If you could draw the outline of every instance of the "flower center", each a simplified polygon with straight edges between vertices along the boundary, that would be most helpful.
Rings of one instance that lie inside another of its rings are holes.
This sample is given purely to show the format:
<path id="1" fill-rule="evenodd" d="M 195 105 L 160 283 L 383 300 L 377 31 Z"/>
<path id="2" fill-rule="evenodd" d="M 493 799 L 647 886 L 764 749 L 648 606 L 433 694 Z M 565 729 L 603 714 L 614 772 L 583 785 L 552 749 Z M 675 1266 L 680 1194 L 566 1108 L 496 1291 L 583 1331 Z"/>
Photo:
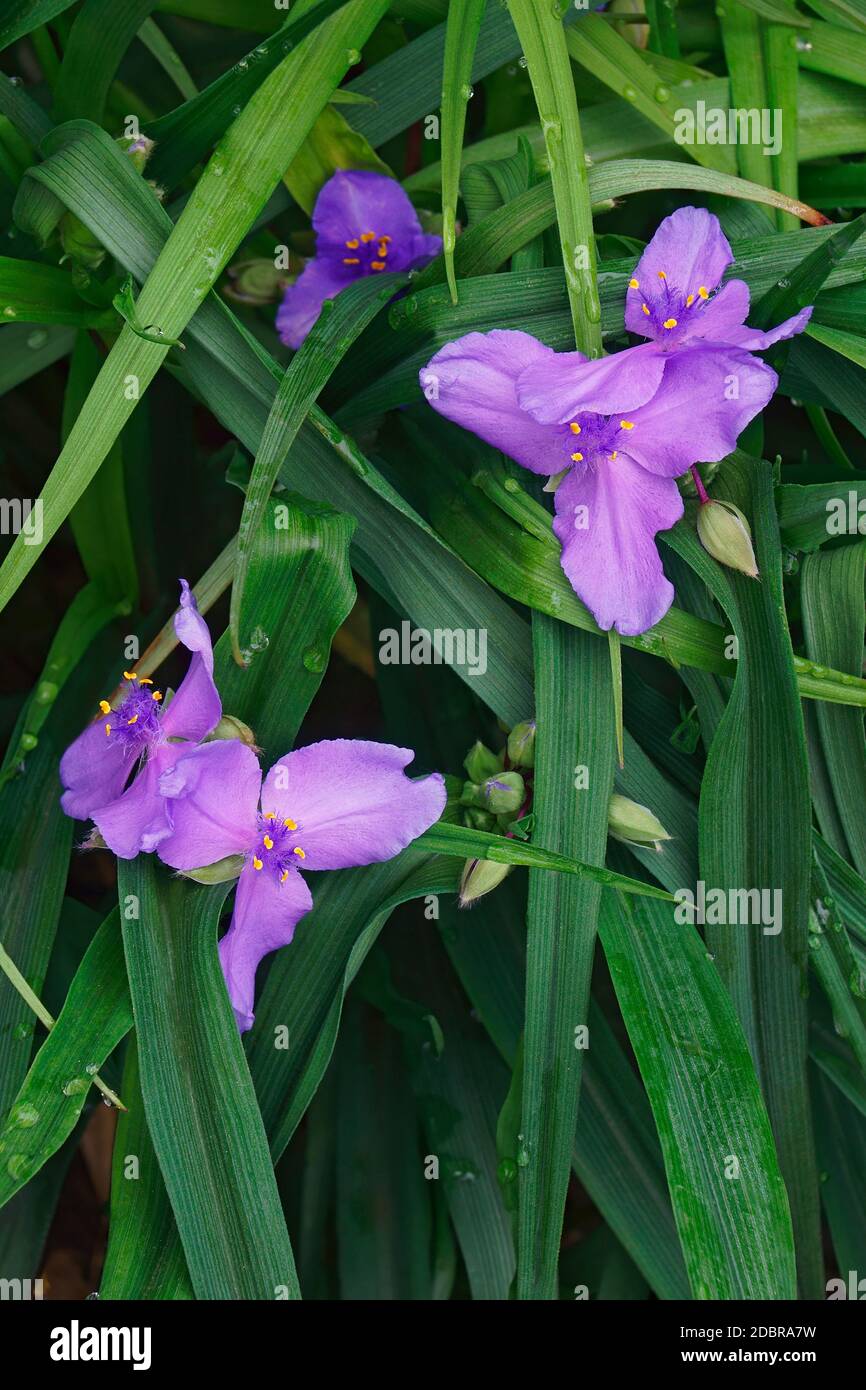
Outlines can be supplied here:
<path id="1" fill-rule="evenodd" d="M 104 718 L 104 729 L 107 737 L 127 750 L 138 752 L 145 744 L 156 741 L 159 734 L 159 714 L 162 691 L 152 689 L 153 681 L 146 677 L 140 677 L 134 672 L 124 672 L 123 676 L 126 683 L 126 690 L 122 703 L 114 710 L 106 700 L 100 701 L 100 710 Z"/>
<path id="2" fill-rule="evenodd" d="M 680 340 L 688 336 L 695 323 L 695 319 L 711 297 L 711 293 L 703 284 L 692 290 L 682 290 L 670 282 L 665 271 L 658 271 L 657 275 L 659 283 L 646 298 L 637 279 L 633 277 L 629 282 L 628 292 L 640 295 L 642 312 L 649 320 L 648 328 L 654 329 L 662 341 L 673 338 Z"/>
<path id="3" fill-rule="evenodd" d="M 291 869 L 300 867 L 306 857 L 305 850 L 295 841 L 299 830 L 299 824 L 291 817 L 280 818 L 275 811 L 258 814 L 257 820 L 260 839 L 252 854 L 252 864 L 255 871 L 266 870 L 282 884 L 287 880 Z"/>
<path id="4" fill-rule="evenodd" d="M 573 465 L 593 468 L 605 460 L 615 461 L 618 453 L 618 447 L 622 445 L 629 432 L 634 429 L 634 422 L 616 415 L 609 416 L 588 412 L 569 422 L 566 440 L 570 460 Z"/>
<path id="5" fill-rule="evenodd" d="M 387 267 L 387 259 L 392 238 L 385 234 L 380 234 L 367 230 L 345 241 L 346 253 L 343 257 L 343 264 L 353 270 L 359 276 L 384 271 Z"/>

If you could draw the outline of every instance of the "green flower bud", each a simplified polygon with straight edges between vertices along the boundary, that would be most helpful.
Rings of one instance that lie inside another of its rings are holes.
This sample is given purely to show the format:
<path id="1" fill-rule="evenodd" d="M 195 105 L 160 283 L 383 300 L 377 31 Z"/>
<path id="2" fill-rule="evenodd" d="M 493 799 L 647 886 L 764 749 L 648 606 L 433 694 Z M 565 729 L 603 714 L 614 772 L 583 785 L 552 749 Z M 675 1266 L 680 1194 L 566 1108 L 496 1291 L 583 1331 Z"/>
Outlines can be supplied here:
<path id="1" fill-rule="evenodd" d="M 239 854 L 228 856 L 207 866 L 182 872 L 182 876 L 193 880 L 199 883 L 208 885 L 220 883 L 235 879 L 239 876 L 244 866 L 244 856 Z"/>
<path id="2" fill-rule="evenodd" d="M 492 813 L 478 807 L 468 807 L 463 814 L 463 823 L 470 828 L 490 832 L 496 827 L 496 819 Z"/>
<path id="3" fill-rule="evenodd" d="M 671 837 L 657 818 L 648 808 L 615 792 L 610 799 L 608 815 L 608 831 L 613 838 L 627 844 L 642 846 L 654 846 L 658 851 L 661 847 L 661 842 L 669 840 Z"/>
<path id="4" fill-rule="evenodd" d="M 237 740 L 252 748 L 256 748 L 254 732 L 242 721 L 234 716 L 224 715 L 214 729 L 207 737 L 206 741 L 223 740 Z"/>
<path id="5" fill-rule="evenodd" d="M 508 738 L 507 749 L 510 762 L 516 766 L 530 768 L 534 767 L 534 754 L 536 731 L 536 725 L 534 720 L 519 723 L 513 727 Z"/>
<path id="6" fill-rule="evenodd" d="M 251 258 L 229 267 L 228 272 L 229 279 L 224 288 L 227 297 L 237 302 L 257 306 L 275 302 L 281 295 L 286 286 L 294 281 L 302 266 L 301 259 L 290 254 L 290 269 L 286 271 L 277 268 L 271 258 Z"/>
<path id="7" fill-rule="evenodd" d="M 460 907 L 467 907 L 497 887 L 511 871 L 514 866 L 481 859 L 471 859 L 466 861 L 458 890 L 458 902 Z"/>
<path id="8" fill-rule="evenodd" d="M 105 259 L 106 250 L 89 229 L 72 213 L 67 211 L 60 220 L 59 225 L 60 239 L 64 254 L 74 261 L 91 269 L 97 269 Z"/>
<path id="9" fill-rule="evenodd" d="M 697 519 L 697 531 L 702 544 L 707 551 L 722 564 L 753 578 L 758 577 L 758 569 L 751 539 L 751 532 L 748 520 L 741 510 L 728 501 L 711 500 L 699 508 Z"/>
<path id="10" fill-rule="evenodd" d="M 525 799 L 525 789 L 524 780 L 520 773 L 513 771 L 499 773 L 494 777 L 488 778 L 483 784 L 481 789 L 484 806 L 496 815 L 502 815 L 519 811 Z"/>
<path id="11" fill-rule="evenodd" d="M 472 783 L 479 783 L 501 771 L 503 763 L 502 755 L 495 754 L 478 740 L 471 749 L 464 760 L 464 767 L 468 777 Z"/>
<path id="12" fill-rule="evenodd" d="M 135 138 L 129 137 L 121 137 L 118 142 L 138 172 L 142 173 L 155 146 L 155 142 L 147 137 L 141 135 Z"/>

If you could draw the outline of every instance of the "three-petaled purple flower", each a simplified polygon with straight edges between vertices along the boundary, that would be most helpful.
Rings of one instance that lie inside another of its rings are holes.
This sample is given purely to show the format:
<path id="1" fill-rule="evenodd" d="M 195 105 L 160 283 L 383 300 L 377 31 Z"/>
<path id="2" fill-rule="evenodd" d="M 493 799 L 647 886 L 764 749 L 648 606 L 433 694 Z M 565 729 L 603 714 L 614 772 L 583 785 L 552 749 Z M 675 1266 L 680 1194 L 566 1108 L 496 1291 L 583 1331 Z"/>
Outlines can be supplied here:
<path id="1" fill-rule="evenodd" d="M 438 819 L 446 803 L 446 790 L 440 773 L 413 781 L 403 774 L 415 753 L 391 745 L 355 740 L 321 741 L 290 753 L 273 765 L 264 782 L 253 750 L 235 741 L 215 742 L 184 752 L 160 778 L 160 791 L 171 807 L 172 833 L 157 845 L 160 859 L 178 870 L 192 870 L 233 855 L 244 855 L 231 926 L 219 945 L 221 964 L 240 1031 L 252 1026 L 256 968 L 263 955 L 291 942 L 296 924 L 312 907 L 311 893 L 300 871 L 340 869 L 379 862 L 395 856 Z"/>
<path id="2" fill-rule="evenodd" d="M 734 449 L 739 434 L 770 400 L 777 384 L 777 374 L 748 351 L 801 331 L 812 310 L 805 310 L 766 335 L 744 327 L 749 289 L 735 280 L 716 296 L 712 295 L 733 255 L 715 217 L 701 209 L 685 208 L 665 219 L 645 251 L 632 281 L 626 308 L 626 325 L 653 340 L 597 361 L 577 352 L 558 354 L 527 333 L 507 330 L 469 334 L 442 348 L 419 375 L 424 395 L 440 414 L 471 431 L 536 474 L 564 476 L 556 489 L 553 528 L 562 546 L 561 564 L 572 586 L 603 629 L 635 636 L 660 621 L 673 601 L 673 589 L 663 572 L 654 537 L 680 519 L 684 506 L 675 479 L 695 463 L 719 461 Z"/>
<path id="3" fill-rule="evenodd" d="M 184 751 L 204 738 L 221 720 L 221 702 L 213 680 L 213 655 L 210 635 L 186 580 L 181 580 L 180 607 L 174 619 L 177 636 L 192 654 L 189 668 L 174 698 L 164 707 L 162 694 L 148 677 L 139 677 L 134 670 L 123 673 L 127 688 L 122 703 L 114 710 L 105 699 L 100 702 L 101 716 L 69 746 L 60 762 L 60 776 L 64 789 L 60 804 L 67 815 L 79 820 L 93 820 L 107 846 L 120 858 L 131 859 L 141 851 L 152 851 L 171 831 L 167 805 L 159 790 L 159 778 Z M 131 774 L 137 774 L 127 788 Z"/>
<path id="4" fill-rule="evenodd" d="M 311 219 L 316 236 L 316 253 L 295 283 L 287 289 L 275 320 L 280 340 L 294 349 L 300 346 L 318 317 L 324 300 L 333 298 L 359 277 L 390 271 L 405 271 L 422 267 L 439 255 L 443 244 L 440 237 L 424 233 L 408 196 L 396 181 L 377 172 L 362 170 L 339 170 L 325 183 L 318 195 Z"/>

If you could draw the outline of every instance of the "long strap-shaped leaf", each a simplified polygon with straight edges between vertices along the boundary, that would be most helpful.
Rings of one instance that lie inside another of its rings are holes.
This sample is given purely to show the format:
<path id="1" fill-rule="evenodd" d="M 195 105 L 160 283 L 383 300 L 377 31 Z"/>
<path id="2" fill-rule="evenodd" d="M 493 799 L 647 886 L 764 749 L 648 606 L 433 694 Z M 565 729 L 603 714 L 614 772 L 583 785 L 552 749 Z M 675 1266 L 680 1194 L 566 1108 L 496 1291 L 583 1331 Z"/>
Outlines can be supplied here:
<path id="1" fill-rule="evenodd" d="M 353 45 L 362 44 L 386 8 L 387 0 L 353 0 L 278 65 L 224 136 L 197 185 L 141 293 L 137 307 L 140 323 L 155 327 L 167 341 L 178 338 L 281 177 L 320 110 L 350 64 Z M 110 353 L 43 491 L 44 543 L 52 537 L 100 465 L 112 443 L 170 350 L 157 342 L 142 340 L 128 324 Z M 42 547 L 27 546 L 19 535 L 0 572 L 0 607 L 4 606 L 37 559 Z"/>
<path id="2" fill-rule="evenodd" d="M 454 267 L 456 236 L 455 226 L 464 128 L 467 103 L 472 94 L 470 81 L 475 48 L 487 0 L 460 0 L 460 3 L 449 5 L 446 26 L 442 92 L 440 140 L 442 179 L 443 251 L 448 282 L 453 303 L 458 299 Z"/>
<path id="3" fill-rule="evenodd" d="M 300 1297 L 293 1257 L 258 1105 L 215 948 L 217 923 L 228 886 L 209 888 L 174 879 L 151 855 L 120 863 L 119 886 L 128 976 L 139 1048 L 142 1090 L 151 1135 L 178 1226 L 195 1292 L 199 1298 L 272 1299 Z"/>

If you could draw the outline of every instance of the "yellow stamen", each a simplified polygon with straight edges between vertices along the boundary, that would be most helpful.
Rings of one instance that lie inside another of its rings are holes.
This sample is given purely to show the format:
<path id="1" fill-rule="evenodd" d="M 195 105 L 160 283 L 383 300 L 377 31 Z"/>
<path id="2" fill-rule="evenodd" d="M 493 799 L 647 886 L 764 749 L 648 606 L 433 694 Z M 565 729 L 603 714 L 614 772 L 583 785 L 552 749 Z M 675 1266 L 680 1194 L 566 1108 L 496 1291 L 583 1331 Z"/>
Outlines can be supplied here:
<path id="1" fill-rule="evenodd" d="M 583 454 L 579 452 L 576 452 L 571 454 L 572 461 L 577 462 L 583 461 Z"/>
<path id="2" fill-rule="evenodd" d="M 134 681 L 138 679 L 136 673 L 131 673 L 127 671 L 123 671 L 123 679 Z"/>
<path id="3" fill-rule="evenodd" d="M 161 701 L 163 697 L 161 691 L 158 690 L 151 693 L 151 698 L 157 703 Z"/>
<path id="4" fill-rule="evenodd" d="M 378 245 L 378 252 L 380 257 L 386 257 L 388 253 L 388 249 L 387 242 L 381 239 Z"/>
<path id="5" fill-rule="evenodd" d="M 152 685 L 154 681 L 150 678 L 144 677 L 139 679 L 139 684 L 144 685 Z"/>
<path id="6" fill-rule="evenodd" d="M 354 239 L 345 241 L 345 246 L 349 249 L 358 249 L 360 243 L 358 239 Z"/>
<path id="7" fill-rule="evenodd" d="M 109 736 L 111 731 L 111 724 L 106 722 L 105 726 L 105 730 L 106 736 Z"/>
<path id="8" fill-rule="evenodd" d="M 666 274 L 663 270 L 657 272 L 659 278 L 663 280 L 667 279 Z"/>
<path id="9" fill-rule="evenodd" d="M 630 430 L 634 428 L 634 422 L 622 419 L 619 423 L 621 428 L 626 430 Z"/>
<path id="10" fill-rule="evenodd" d="M 639 281 L 635 278 L 631 278 L 629 282 L 629 288 L 634 289 L 639 288 Z"/>
<path id="11" fill-rule="evenodd" d="M 677 320 L 673 318 L 670 318 L 664 321 L 663 326 L 666 329 L 674 329 L 677 325 Z"/>
<path id="12" fill-rule="evenodd" d="M 383 234 L 379 239 L 381 243 L 390 243 L 392 239 L 390 235 Z"/>
<path id="13" fill-rule="evenodd" d="M 579 435 L 581 432 L 581 426 L 576 422 L 570 422 L 570 429 L 575 435 Z"/>
<path id="14" fill-rule="evenodd" d="M 100 709 L 103 714 L 108 714 L 111 708 L 109 702 L 105 700 L 100 700 L 99 705 Z"/>
<path id="15" fill-rule="evenodd" d="M 372 261 L 371 264 L 371 268 L 375 271 L 380 271 L 386 269 L 386 263 L 383 261 Z"/>
<path id="16" fill-rule="evenodd" d="M 297 846 L 293 848 L 293 853 L 301 859 L 305 859 L 306 857 L 305 851 L 301 847 Z"/>
<path id="17" fill-rule="evenodd" d="M 268 820 L 273 820 L 276 816 L 276 812 L 270 812 L 265 814 L 264 818 Z"/>
<path id="18" fill-rule="evenodd" d="M 137 722 L 138 718 L 139 718 L 138 713 L 127 720 L 127 725 L 132 725 Z"/>
<path id="19" fill-rule="evenodd" d="M 688 295 L 686 302 L 686 307 L 690 307 L 694 301 L 694 295 Z"/>
<path id="20" fill-rule="evenodd" d="M 360 241 L 367 243 L 375 239 L 375 233 L 371 231 L 367 231 L 361 235 Z"/>
<path id="21" fill-rule="evenodd" d="M 615 460 L 617 457 L 617 452 L 615 449 L 610 456 L 610 460 Z"/>
<path id="22" fill-rule="evenodd" d="M 290 818 L 286 818 L 283 823 L 285 827 L 293 831 L 297 829 L 297 824 L 294 820 Z"/>
<path id="23" fill-rule="evenodd" d="M 261 870 L 263 867 L 263 861 L 260 859 L 254 856 L 253 861 L 253 866 L 255 870 Z"/>
<path id="24" fill-rule="evenodd" d="M 649 316 L 650 312 L 648 307 L 645 302 L 642 306 L 642 310 L 645 315 Z"/>
<path id="25" fill-rule="evenodd" d="M 347 265 L 357 265 L 361 263 L 359 258 L 348 257 L 350 258 L 343 258 L 343 263 Z"/>
<path id="26" fill-rule="evenodd" d="M 709 293 L 704 286 L 699 286 L 698 293 L 701 299 L 705 300 L 709 298 Z"/>
<path id="27" fill-rule="evenodd" d="M 283 871 L 280 877 L 280 883 L 285 882 L 289 875 L 289 870 L 287 869 Z"/>
<path id="28" fill-rule="evenodd" d="M 270 836 L 266 835 L 263 840 L 263 844 L 266 849 L 269 850 L 273 848 L 274 843 Z"/>

